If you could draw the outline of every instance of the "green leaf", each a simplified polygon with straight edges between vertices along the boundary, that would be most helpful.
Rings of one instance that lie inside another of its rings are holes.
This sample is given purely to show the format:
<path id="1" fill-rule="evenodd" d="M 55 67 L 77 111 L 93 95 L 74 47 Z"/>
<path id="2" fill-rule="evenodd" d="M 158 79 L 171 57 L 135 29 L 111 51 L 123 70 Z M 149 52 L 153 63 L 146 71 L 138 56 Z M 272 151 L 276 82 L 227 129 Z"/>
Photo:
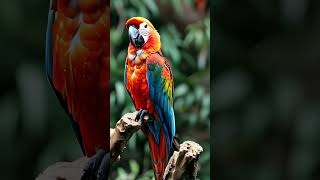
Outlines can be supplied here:
<path id="1" fill-rule="evenodd" d="M 142 5 L 139 1 L 138 5 L 139 3 L 138 10 L 138 15 L 146 18 L 149 18 L 149 13 L 146 7 L 147 6 Z"/>
<path id="2" fill-rule="evenodd" d="M 199 99 L 204 98 L 204 88 L 201 86 L 199 86 L 195 88 L 195 95 L 197 100 L 201 100 Z"/>
<path id="3" fill-rule="evenodd" d="M 128 143 L 128 148 L 132 150 L 134 150 L 136 147 L 136 138 L 137 136 L 135 132 L 130 139 L 130 141 Z M 128 112 L 127 110 L 126 112 Z"/>
<path id="4" fill-rule="evenodd" d="M 185 102 L 187 106 L 191 107 L 191 106 L 194 102 L 195 101 L 195 97 L 194 94 L 190 93 L 186 96 L 186 101 Z"/>
<path id="5" fill-rule="evenodd" d="M 124 69 L 126 57 L 127 55 L 127 51 L 125 50 L 123 50 L 118 53 L 117 62 L 121 64 L 121 68 L 122 66 L 123 68 Z M 119 69 L 120 68 L 116 69 L 119 70 Z"/>
<path id="6" fill-rule="evenodd" d="M 119 8 L 123 7 L 123 0 L 119 0 L 115 1 L 111 1 L 111 7 Z"/>
<path id="7" fill-rule="evenodd" d="M 115 92 L 112 92 L 110 93 L 110 105 L 111 105 L 111 107 L 112 107 L 112 105 L 114 105 L 116 100 L 116 95 L 115 95 Z M 112 108 L 111 108 L 112 109 Z"/>
<path id="8" fill-rule="evenodd" d="M 175 10 L 177 14 L 177 15 L 181 16 L 182 14 L 182 6 L 181 1 L 177 0 L 171 0 L 172 5 Z"/>
<path id="9" fill-rule="evenodd" d="M 125 98 L 125 91 L 124 86 L 122 82 L 118 81 L 119 82 L 116 82 L 115 86 L 117 101 L 119 104 L 124 104 Z"/>
<path id="10" fill-rule="evenodd" d="M 179 98 L 175 100 L 174 105 L 174 109 L 180 111 L 184 108 L 185 101 L 184 98 Z"/>
<path id="11" fill-rule="evenodd" d="M 144 4 L 146 4 L 146 5 L 153 15 L 158 15 L 159 14 L 159 10 L 157 5 L 156 5 L 155 1 L 149 0 L 143 0 Z"/>
<path id="12" fill-rule="evenodd" d="M 111 28 L 110 31 L 111 36 L 110 37 L 110 43 L 113 47 L 118 46 L 121 41 L 121 36 L 120 32 L 118 32 L 116 28 Z"/>
<path id="13" fill-rule="evenodd" d="M 152 169 L 151 169 L 149 170 L 148 170 L 144 173 L 143 173 L 142 177 L 137 178 L 137 180 L 147 180 L 154 179 L 154 173 Z"/>
<path id="14" fill-rule="evenodd" d="M 197 115 L 193 113 L 191 115 L 190 113 L 189 119 L 190 125 L 193 126 L 197 123 Z"/>
<path id="15" fill-rule="evenodd" d="M 117 167 L 117 172 L 118 178 L 117 176 L 116 180 L 123 180 L 128 178 L 128 174 L 126 172 L 123 168 L 119 167 L 118 169 Z"/>
<path id="16" fill-rule="evenodd" d="M 136 161 L 132 160 L 129 161 L 129 167 L 130 165 L 131 172 L 134 176 L 135 177 L 138 175 L 139 171 L 139 165 Z"/>
<path id="17" fill-rule="evenodd" d="M 185 84 L 181 84 L 177 86 L 174 91 L 174 95 L 175 97 L 179 97 L 184 95 L 189 91 L 189 87 Z"/>

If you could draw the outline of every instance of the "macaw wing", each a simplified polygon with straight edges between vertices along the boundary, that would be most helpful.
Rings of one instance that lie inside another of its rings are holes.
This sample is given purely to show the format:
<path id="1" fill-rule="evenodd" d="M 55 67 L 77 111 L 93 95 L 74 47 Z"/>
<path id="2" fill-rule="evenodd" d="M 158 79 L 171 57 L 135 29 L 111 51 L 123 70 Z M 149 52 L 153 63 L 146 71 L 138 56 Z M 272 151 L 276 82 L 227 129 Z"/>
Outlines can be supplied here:
<path id="1" fill-rule="evenodd" d="M 55 18 L 55 10 L 54 10 L 50 7 L 48 16 L 48 20 L 46 36 L 46 45 L 45 54 L 46 72 L 47 76 L 51 84 L 52 80 L 52 36 L 53 26 Z"/>
<path id="2" fill-rule="evenodd" d="M 161 121 L 167 140 L 168 148 L 170 151 L 172 144 L 173 138 L 175 134 L 175 119 L 173 105 L 173 92 L 174 86 L 172 73 L 168 61 L 158 53 L 155 53 L 148 57 L 146 61 L 147 65 L 147 79 L 150 98 Z"/>
<path id="3" fill-rule="evenodd" d="M 53 83 L 53 72 L 52 74 L 53 68 L 53 58 L 52 49 L 53 49 L 52 45 L 53 29 L 53 25 L 55 21 L 56 12 L 57 11 L 52 8 L 52 0 L 51 2 L 48 17 L 48 21 L 46 35 L 46 40 L 45 57 L 45 61 L 46 73 L 51 86 L 53 89 L 60 103 L 61 104 L 68 115 L 71 121 L 71 123 L 77 139 L 80 145 L 83 152 L 84 154 L 84 147 L 81 136 L 79 124 L 74 121 L 72 116 L 68 110 L 67 106 L 62 96 L 55 87 Z"/>

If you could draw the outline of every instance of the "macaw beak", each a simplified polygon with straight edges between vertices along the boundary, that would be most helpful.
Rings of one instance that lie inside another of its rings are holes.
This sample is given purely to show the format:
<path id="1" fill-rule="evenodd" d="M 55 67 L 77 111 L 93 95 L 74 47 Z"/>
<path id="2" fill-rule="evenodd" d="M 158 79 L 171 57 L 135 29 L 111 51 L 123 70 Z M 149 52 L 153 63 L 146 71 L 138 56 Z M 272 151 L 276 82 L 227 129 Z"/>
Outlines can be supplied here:
<path id="1" fill-rule="evenodd" d="M 129 38 L 131 42 L 134 46 L 136 48 L 141 48 L 145 43 L 144 39 L 141 34 L 140 35 L 138 28 L 137 30 L 134 26 L 130 25 L 132 26 L 129 26 L 128 33 L 129 31 Z"/>

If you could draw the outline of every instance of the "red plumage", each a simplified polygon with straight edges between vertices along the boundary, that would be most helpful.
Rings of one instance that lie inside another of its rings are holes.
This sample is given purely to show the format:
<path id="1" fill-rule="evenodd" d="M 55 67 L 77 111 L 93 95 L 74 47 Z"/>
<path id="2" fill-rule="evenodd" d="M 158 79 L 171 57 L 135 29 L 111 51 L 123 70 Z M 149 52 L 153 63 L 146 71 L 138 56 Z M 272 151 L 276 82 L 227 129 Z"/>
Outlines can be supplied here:
<path id="1" fill-rule="evenodd" d="M 108 17 L 108 8 L 103 0 L 98 1 L 94 0 L 85 1 L 62 1 L 54 1 L 53 6 L 55 19 L 52 25 L 52 32 L 51 36 L 52 40 L 51 46 L 52 56 L 52 73 L 49 78 L 54 89 L 65 109 L 72 120 L 77 126 L 75 130 L 86 155 L 91 156 L 95 154 L 98 149 L 102 148 L 108 151 L 109 147 L 109 91 L 109 28 L 107 27 Z"/>

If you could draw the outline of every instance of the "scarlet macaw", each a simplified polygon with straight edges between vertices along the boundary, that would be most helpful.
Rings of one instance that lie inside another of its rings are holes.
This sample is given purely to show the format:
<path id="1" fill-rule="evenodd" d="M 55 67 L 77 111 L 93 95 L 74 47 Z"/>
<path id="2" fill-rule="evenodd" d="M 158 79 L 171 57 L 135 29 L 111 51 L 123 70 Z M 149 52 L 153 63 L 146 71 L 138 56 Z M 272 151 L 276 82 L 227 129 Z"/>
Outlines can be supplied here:
<path id="1" fill-rule="evenodd" d="M 109 130 L 109 73 L 109 27 L 107 27 L 108 16 L 107 0 L 51 0 L 50 5 L 46 38 L 46 70 L 49 81 L 57 96 L 60 102 L 70 117 L 74 131 L 83 151 L 86 156 L 90 157 L 96 154 L 88 164 L 84 171 L 83 179 L 98 176 L 98 179 L 107 179 L 109 163 Z"/>
<path id="2" fill-rule="evenodd" d="M 174 88 L 173 77 L 168 60 L 162 55 L 161 46 L 160 35 L 148 19 L 140 17 L 133 17 L 126 22 L 126 28 L 128 29 L 130 42 L 128 48 L 128 52 L 125 64 L 124 81 L 125 86 L 134 103 L 136 109 L 138 112 L 137 119 L 143 120 L 143 118 L 147 113 L 151 118 L 142 129 L 147 136 L 151 153 L 151 158 L 153 162 L 153 166 L 156 179 L 162 179 L 168 161 L 173 149 L 172 146 L 175 133 L 175 119 L 173 105 L 173 92 Z"/>

